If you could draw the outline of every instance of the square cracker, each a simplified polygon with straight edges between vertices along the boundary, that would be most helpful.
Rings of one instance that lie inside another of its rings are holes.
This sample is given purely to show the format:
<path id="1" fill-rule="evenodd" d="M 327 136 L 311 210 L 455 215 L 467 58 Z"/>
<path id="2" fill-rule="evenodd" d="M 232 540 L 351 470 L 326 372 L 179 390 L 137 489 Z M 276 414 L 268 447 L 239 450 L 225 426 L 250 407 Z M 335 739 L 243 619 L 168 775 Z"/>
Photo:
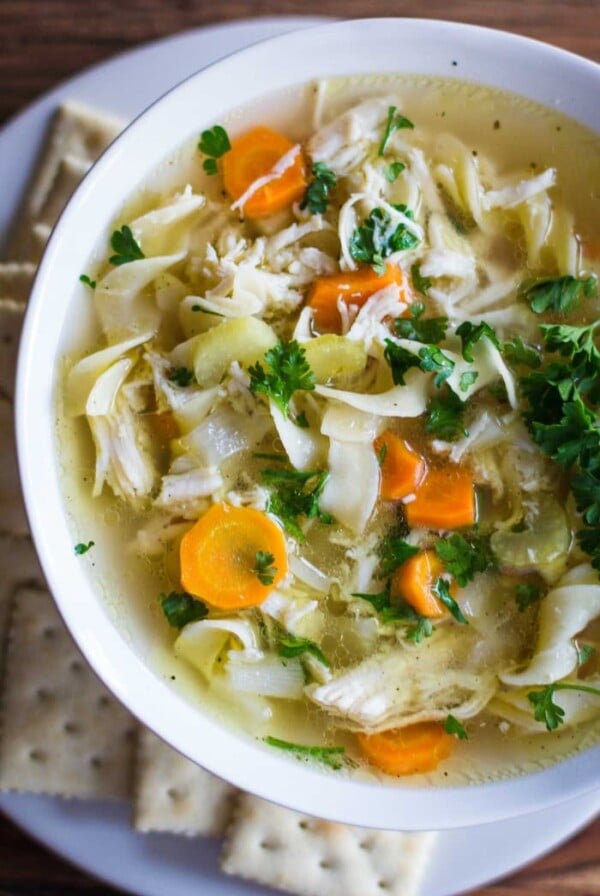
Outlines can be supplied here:
<path id="1" fill-rule="evenodd" d="M 2 732 L 0 739 L 0 787 L 5 790 L 28 791 L 70 797 L 111 798 L 123 799 L 129 796 L 134 740 L 134 722 L 129 714 L 105 688 L 88 666 L 72 640 L 48 591 L 25 588 L 15 592 L 12 622 L 7 650 Z"/>
<path id="2" fill-rule="evenodd" d="M 15 307 L 20 304 L 25 304 L 28 299 L 37 267 L 32 262 L 22 262 L 9 261 L 0 263 L 0 301 L 5 308 Z"/>
<path id="3" fill-rule="evenodd" d="M 0 399 L 14 400 L 16 364 L 20 337 L 24 316 L 25 305 L 15 300 L 0 297 Z"/>
<path id="4" fill-rule="evenodd" d="M 143 729 L 138 733 L 138 746 L 135 796 L 134 801 L 134 827 L 141 832 L 167 832 L 186 835 L 218 836 L 223 833 L 230 817 L 234 796 L 237 791 L 233 786 L 206 771 L 175 751 L 150 731 Z"/>
<path id="5" fill-rule="evenodd" d="M 0 396 L 0 456 L 2 460 L 0 467 L 0 533 L 16 534 L 23 535 L 29 532 L 22 497 L 16 457 L 14 416 L 12 403 L 5 396 Z"/>
<path id="6" fill-rule="evenodd" d="M 226 873 L 238 875 L 301 896 L 416 896 L 434 841 L 435 834 L 378 831 L 322 821 L 270 803 L 248 794 L 242 794 L 239 799 L 222 853 L 221 867 Z"/>
<path id="7" fill-rule="evenodd" d="M 44 579 L 33 544 L 29 536 L 4 535 L 0 535 L 0 681 L 2 677 L 3 657 L 9 619 L 9 612 L 13 595 L 20 586 L 33 585 L 38 588 L 43 588 Z"/>

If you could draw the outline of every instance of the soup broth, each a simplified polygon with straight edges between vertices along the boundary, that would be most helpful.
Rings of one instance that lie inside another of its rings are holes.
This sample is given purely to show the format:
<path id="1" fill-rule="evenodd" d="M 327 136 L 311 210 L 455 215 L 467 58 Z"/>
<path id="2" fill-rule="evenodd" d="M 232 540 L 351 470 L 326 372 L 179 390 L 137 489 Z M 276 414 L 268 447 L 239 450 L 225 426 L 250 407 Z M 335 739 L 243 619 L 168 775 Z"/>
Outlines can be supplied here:
<path id="1" fill-rule="evenodd" d="M 483 781 L 535 770 L 597 742 L 600 725 L 599 551 L 593 521 L 593 450 L 598 434 L 600 355 L 592 323 L 598 319 L 600 139 L 577 123 L 514 95 L 449 79 L 382 76 L 338 79 L 280 92 L 230 114 L 172 154 L 121 210 L 109 250 L 101 245 L 89 271 L 87 318 L 65 336 L 65 362 L 58 395 L 58 438 L 75 541 L 95 541 L 84 561 L 123 633 L 146 663 L 193 702 L 243 734 L 340 773 L 418 786 Z"/>

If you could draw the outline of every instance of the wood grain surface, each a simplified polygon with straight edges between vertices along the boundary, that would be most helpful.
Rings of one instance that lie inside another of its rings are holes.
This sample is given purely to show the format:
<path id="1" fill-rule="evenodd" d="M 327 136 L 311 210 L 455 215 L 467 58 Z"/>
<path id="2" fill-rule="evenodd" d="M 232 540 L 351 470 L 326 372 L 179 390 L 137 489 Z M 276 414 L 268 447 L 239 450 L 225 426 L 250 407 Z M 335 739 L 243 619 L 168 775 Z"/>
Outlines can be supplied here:
<path id="1" fill-rule="evenodd" d="M 199 0 L 0 0 L 0 124 L 48 89 L 83 68 L 106 59 L 134 45 L 213 22 L 278 14 L 318 14 L 345 17 L 403 15 L 450 19 L 509 30 L 549 42 L 600 62 L 600 0 L 428 0 L 423 5 L 403 0 L 214 0 L 210 3 Z M 510 878 L 478 891 L 472 896 L 600 896 L 600 820 L 560 848 Z M 0 896 L 109 896 L 112 890 L 92 880 L 37 845 L 0 816 Z"/>

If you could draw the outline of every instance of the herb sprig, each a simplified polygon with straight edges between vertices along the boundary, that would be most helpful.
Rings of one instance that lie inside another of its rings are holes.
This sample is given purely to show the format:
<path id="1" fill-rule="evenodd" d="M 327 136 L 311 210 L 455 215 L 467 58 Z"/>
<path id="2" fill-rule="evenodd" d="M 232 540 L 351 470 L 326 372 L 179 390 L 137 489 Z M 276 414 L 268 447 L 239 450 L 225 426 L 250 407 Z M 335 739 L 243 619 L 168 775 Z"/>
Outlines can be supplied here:
<path id="1" fill-rule="evenodd" d="M 337 179 L 335 174 L 324 162 L 316 162 L 312 168 L 313 179 L 308 186 L 300 207 L 302 209 L 308 208 L 311 213 L 316 214 L 325 212 L 330 198 L 330 192 L 337 186 Z"/>
<path id="2" fill-rule="evenodd" d="M 253 571 L 261 583 L 266 586 L 272 585 L 278 570 L 274 565 L 275 561 L 274 555 L 269 552 L 264 552 L 259 550 L 256 553 Z"/>
<path id="3" fill-rule="evenodd" d="M 123 225 L 120 230 L 114 231 L 111 237 L 110 243 L 114 253 L 109 259 L 109 263 L 114 266 L 119 266 L 127 263 L 145 258 L 145 256 L 133 235 L 132 231 L 128 225 Z"/>
<path id="4" fill-rule="evenodd" d="M 198 149 L 208 157 L 203 162 L 203 170 L 209 175 L 214 175 L 218 173 L 217 159 L 221 158 L 223 155 L 231 149 L 231 144 L 226 130 L 221 125 L 215 125 L 212 129 L 208 129 L 202 132 L 198 145 Z"/>
<path id="5" fill-rule="evenodd" d="M 519 294 L 528 301 L 532 310 L 539 315 L 548 312 L 567 314 L 576 309 L 584 297 L 593 298 L 598 292 L 598 278 L 594 275 L 578 278 L 571 275 L 566 275 L 559 277 L 531 278 L 522 282 L 519 288 Z"/>
<path id="6" fill-rule="evenodd" d="M 161 593 L 158 598 L 162 610 L 169 625 L 175 628 L 180 629 L 189 623 L 205 618 L 208 614 L 208 608 L 204 602 L 185 592 L 177 592 L 173 591 L 168 594 Z"/>
<path id="7" fill-rule="evenodd" d="M 544 723 L 548 731 L 554 731 L 564 723 L 565 710 L 553 700 L 556 692 L 569 690 L 592 694 L 600 697 L 600 689 L 587 685 L 562 682 L 556 682 L 541 689 L 528 692 L 527 698 L 534 708 L 534 719 L 539 722 Z"/>
<path id="8" fill-rule="evenodd" d="M 447 538 L 437 541 L 434 547 L 437 555 L 446 569 L 453 577 L 461 587 L 465 587 L 476 575 L 496 566 L 496 562 L 487 538 L 475 535 L 464 536 L 458 533 L 454 533 Z"/>
<path id="9" fill-rule="evenodd" d="M 420 240 L 406 225 L 402 220 L 397 226 L 393 227 L 391 215 L 384 209 L 378 207 L 373 209 L 362 224 L 354 229 L 349 242 L 349 249 L 351 257 L 356 261 L 370 264 L 378 274 L 383 274 L 385 270 L 384 259 L 396 252 L 412 249 L 419 245 Z M 400 204 L 392 206 L 410 220 L 414 217 L 412 211 L 404 205 Z"/>
<path id="10" fill-rule="evenodd" d="M 274 348 L 268 350 L 264 356 L 266 368 L 259 362 L 249 367 L 250 381 L 250 390 L 254 393 L 261 392 L 273 400 L 287 419 L 289 412 L 289 404 L 294 393 L 299 390 L 312 391 L 315 387 L 315 377 L 307 361 L 304 348 L 295 340 L 285 343 L 280 341 Z"/>
<path id="11" fill-rule="evenodd" d="M 378 149 L 378 154 L 380 158 L 384 155 L 388 141 L 395 132 L 400 129 L 414 129 L 414 124 L 409 119 L 397 112 L 397 107 L 392 105 L 388 109 L 388 113 L 384 133 Z"/>
<path id="12" fill-rule="evenodd" d="M 74 547 L 74 551 L 75 555 L 80 556 L 86 554 L 95 544 L 94 540 L 87 543 L 77 543 Z"/>
<path id="13" fill-rule="evenodd" d="M 335 770 L 339 770 L 344 766 L 345 752 L 345 747 L 330 747 L 314 746 L 295 744 L 272 736 L 268 736 L 263 739 L 268 745 L 294 754 L 300 759 L 312 759 L 321 763 Z"/>
<path id="14" fill-rule="evenodd" d="M 330 474 L 326 471 L 301 471 L 271 468 L 261 470 L 260 476 L 263 484 L 273 486 L 266 509 L 279 518 L 287 532 L 300 541 L 305 541 L 305 536 L 300 524 L 301 518 L 316 519 L 325 524 L 330 524 L 333 520 L 332 516 L 320 509 L 319 498 Z"/>

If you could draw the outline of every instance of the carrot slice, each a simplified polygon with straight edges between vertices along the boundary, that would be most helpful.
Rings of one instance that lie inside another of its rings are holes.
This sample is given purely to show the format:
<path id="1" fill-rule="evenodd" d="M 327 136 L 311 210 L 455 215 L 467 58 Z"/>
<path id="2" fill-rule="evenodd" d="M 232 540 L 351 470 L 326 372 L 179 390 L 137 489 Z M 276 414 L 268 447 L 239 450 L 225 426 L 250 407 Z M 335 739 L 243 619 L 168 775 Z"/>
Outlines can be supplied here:
<path id="1" fill-rule="evenodd" d="M 222 158 L 220 163 L 226 191 L 234 201 L 242 198 L 254 182 L 260 178 L 270 175 L 274 167 L 295 145 L 283 135 L 266 127 L 260 126 L 251 130 L 234 140 L 230 150 Z M 243 205 L 243 213 L 250 218 L 257 218 L 272 214 L 290 206 L 293 202 L 303 197 L 307 186 L 305 167 L 302 153 L 299 151 L 292 163 L 279 175 L 254 191 Z"/>
<path id="2" fill-rule="evenodd" d="M 374 448 L 378 457 L 383 458 L 380 462 L 381 473 L 380 488 L 380 497 L 387 502 L 401 499 L 413 493 L 425 475 L 426 467 L 424 459 L 418 454 L 398 435 L 390 431 L 386 431 L 374 441 Z"/>
<path id="3" fill-rule="evenodd" d="M 181 580 L 183 588 L 189 593 L 201 598 L 213 607 L 228 610 L 260 604 L 287 573 L 287 555 L 284 534 L 280 527 L 266 514 L 253 508 L 233 507 L 224 503 L 213 505 L 183 537 L 180 548 Z M 263 563 L 262 580 L 257 571 L 259 552 L 272 555 L 266 576 Z"/>
<path id="4" fill-rule="evenodd" d="M 356 305 L 360 307 L 375 293 L 383 288 L 395 283 L 403 290 L 405 301 L 410 301 L 403 272 L 395 265 L 388 263 L 385 272 L 379 276 L 369 265 L 352 272 L 343 272 L 317 278 L 314 282 L 308 297 L 308 304 L 313 310 L 315 323 L 320 332 L 341 332 L 341 318 L 337 303 L 340 297 L 346 305 Z"/>
<path id="5" fill-rule="evenodd" d="M 394 571 L 391 581 L 391 594 L 400 596 L 423 616 L 434 618 L 446 615 L 446 607 L 432 594 L 432 589 L 439 578 L 446 570 L 433 550 L 424 550 L 410 558 Z M 453 586 L 449 589 L 452 593 Z"/>
<path id="6" fill-rule="evenodd" d="M 359 733 L 357 737 L 361 751 L 371 764 L 388 774 L 396 776 L 432 771 L 444 759 L 450 755 L 453 744 L 452 736 L 446 733 L 442 725 L 431 722 L 425 722 L 398 729 L 392 729 L 371 735 Z"/>
<path id="7" fill-rule="evenodd" d="M 468 471 L 455 467 L 429 469 L 425 477 L 416 490 L 416 498 L 405 506 L 407 523 L 412 527 L 423 527 L 441 530 L 449 530 L 475 524 L 476 509 L 474 483 Z"/>

